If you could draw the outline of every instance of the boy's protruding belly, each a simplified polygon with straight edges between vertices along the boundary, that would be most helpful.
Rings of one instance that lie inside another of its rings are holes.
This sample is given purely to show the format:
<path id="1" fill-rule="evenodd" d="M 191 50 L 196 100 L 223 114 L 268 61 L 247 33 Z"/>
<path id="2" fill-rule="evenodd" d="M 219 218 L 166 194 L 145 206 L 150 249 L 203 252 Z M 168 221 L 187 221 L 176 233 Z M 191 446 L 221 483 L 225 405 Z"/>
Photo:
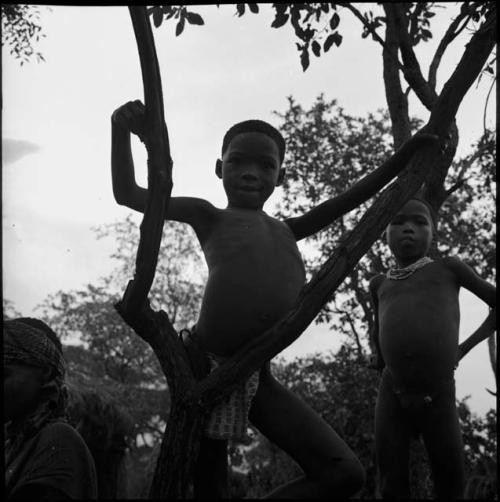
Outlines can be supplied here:
<path id="1" fill-rule="evenodd" d="M 242 253 L 219 265 L 210 269 L 197 326 L 197 332 L 206 348 L 216 354 L 226 356 L 230 355 L 251 338 L 257 336 L 272 326 L 294 306 L 305 280 L 304 268 L 298 251 L 288 249 L 284 252 L 276 249 L 271 253 L 260 254 Z"/>
<path id="2" fill-rule="evenodd" d="M 453 375 L 458 349 L 458 324 L 456 319 L 450 319 L 444 311 L 439 315 L 425 315 L 425 311 L 417 308 L 410 312 L 387 312 L 388 316 L 380 318 L 380 348 L 387 367 L 395 378 L 402 382 L 412 386 L 426 385 L 432 382 L 448 379 Z"/>

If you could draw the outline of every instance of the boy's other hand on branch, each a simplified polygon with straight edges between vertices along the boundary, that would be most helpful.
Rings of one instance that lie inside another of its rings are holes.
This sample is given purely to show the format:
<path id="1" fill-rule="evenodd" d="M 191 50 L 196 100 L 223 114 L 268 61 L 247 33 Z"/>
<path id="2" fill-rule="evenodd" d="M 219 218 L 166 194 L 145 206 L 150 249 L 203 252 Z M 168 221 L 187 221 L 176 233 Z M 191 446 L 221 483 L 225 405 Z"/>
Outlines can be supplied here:
<path id="1" fill-rule="evenodd" d="M 115 110 L 112 115 L 112 123 L 117 126 L 128 131 L 129 131 L 138 136 L 141 141 L 144 142 L 145 126 L 145 107 L 139 99 L 134 101 L 130 101 Z"/>

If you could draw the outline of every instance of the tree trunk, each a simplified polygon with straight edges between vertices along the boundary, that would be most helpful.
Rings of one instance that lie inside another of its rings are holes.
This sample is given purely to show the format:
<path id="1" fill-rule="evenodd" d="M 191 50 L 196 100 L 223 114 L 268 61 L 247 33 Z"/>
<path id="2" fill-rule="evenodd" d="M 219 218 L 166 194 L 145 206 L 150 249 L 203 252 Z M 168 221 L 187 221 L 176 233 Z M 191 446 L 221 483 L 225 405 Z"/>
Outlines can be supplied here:
<path id="1" fill-rule="evenodd" d="M 180 499 L 185 498 L 188 491 L 198 453 L 203 424 L 206 413 L 198 403 L 187 402 L 178 399 L 172 401 L 165 435 L 163 439 L 150 492 L 150 499 L 156 499 L 161 498 L 163 494 L 168 494 L 168 498 Z"/>

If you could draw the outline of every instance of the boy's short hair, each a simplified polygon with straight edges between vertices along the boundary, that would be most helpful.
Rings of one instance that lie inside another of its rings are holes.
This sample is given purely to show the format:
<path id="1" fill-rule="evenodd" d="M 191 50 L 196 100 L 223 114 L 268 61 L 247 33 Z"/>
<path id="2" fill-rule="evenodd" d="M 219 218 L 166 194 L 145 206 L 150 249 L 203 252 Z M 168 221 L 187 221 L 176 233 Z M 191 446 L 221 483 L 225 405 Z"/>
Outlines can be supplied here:
<path id="1" fill-rule="evenodd" d="M 264 121 L 256 119 L 252 119 L 234 124 L 224 135 L 222 147 L 222 154 L 223 156 L 233 138 L 239 134 L 250 132 L 257 132 L 265 134 L 271 138 L 276 144 L 278 148 L 281 163 L 283 162 L 286 146 L 285 141 L 282 135 L 275 127 Z"/>
<path id="2" fill-rule="evenodd" d="M 418 196 L 416 196 L 409 199 L 410 200 L 415 200 L 424 204 L 427 208 L 431 217 L 433 225 L 435 230 L 437 230 L 437 215 L 434 209 L 429 202 L 422 197 Z"/>

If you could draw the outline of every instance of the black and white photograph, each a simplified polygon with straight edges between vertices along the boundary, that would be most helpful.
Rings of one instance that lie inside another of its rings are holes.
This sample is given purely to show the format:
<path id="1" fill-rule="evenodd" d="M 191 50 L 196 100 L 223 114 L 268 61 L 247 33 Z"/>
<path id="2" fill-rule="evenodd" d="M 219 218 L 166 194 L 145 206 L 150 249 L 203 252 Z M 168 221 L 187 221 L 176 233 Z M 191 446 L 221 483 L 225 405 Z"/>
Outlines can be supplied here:
<path id="1" fill-rule="evenodd" d="M 496 175 L 497 3 L 475 2 L 244 3 L 110 6 L 2 4 L 2 300 L 3 304 L 5 501 L 27 500 L 343 499 L 497 499 Z"/>

